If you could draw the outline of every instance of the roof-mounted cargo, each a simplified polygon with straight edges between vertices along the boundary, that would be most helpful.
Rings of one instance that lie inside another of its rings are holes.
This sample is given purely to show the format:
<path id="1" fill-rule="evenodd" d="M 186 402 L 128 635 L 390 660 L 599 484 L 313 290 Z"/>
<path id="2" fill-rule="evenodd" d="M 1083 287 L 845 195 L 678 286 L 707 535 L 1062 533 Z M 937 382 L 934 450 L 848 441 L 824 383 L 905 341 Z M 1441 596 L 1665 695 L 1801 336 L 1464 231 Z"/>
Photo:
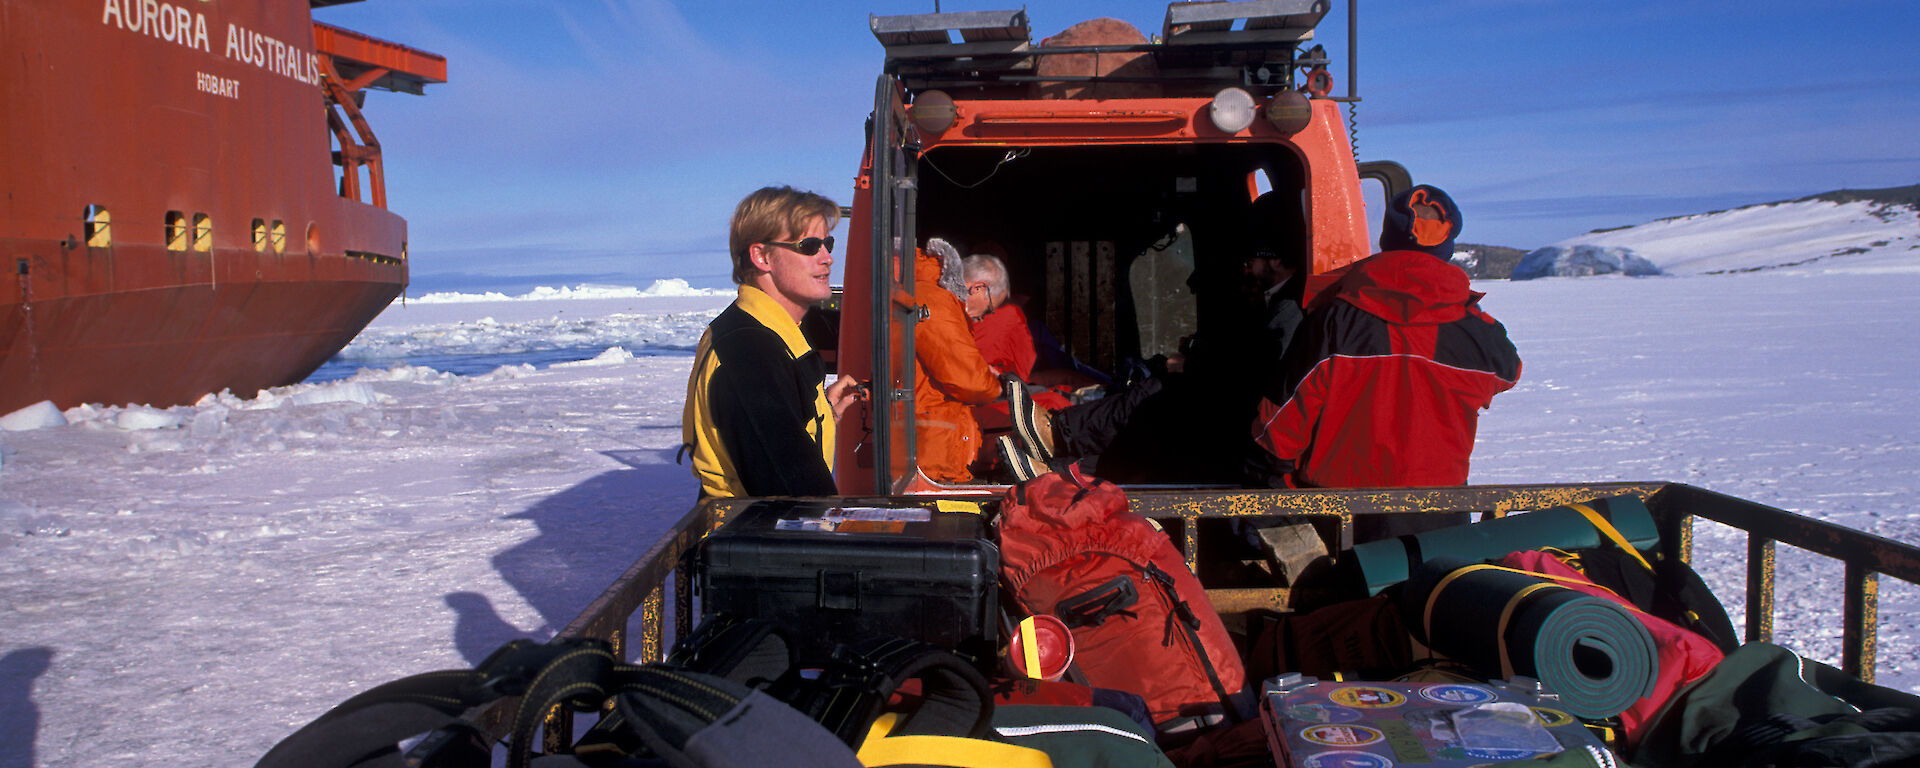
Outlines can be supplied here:
<path id="1" fill-rule="evenodd" d="M 869 17 L 873 35 L 886 47 L 889 63 L 898 60 L 951 60 L 969 57 L 992 57 L 1024 54 L 1030 45 L 1030 32 L 1025 10 L 918 14 Z"/>
<path id="2" fill-rule="evenodd" d="M 1216 0 L 1212 2 L 1177 2 L 1170 4 L 1159 37 L 1142 43 L 1077 45 L 1033 41 L 1025 10 L 941 13 L 870 17 L 871 32 L 886 49 L 886 70 L 900 77 L 911 92 L 931 88 L 990 90 L 997 86 L 1038 82 L 1104 81 L 1216 86 L 1227 84 L 1269 89 L 1292 88 L 1296 68 L 1324 67 L 1325 59 L 1318 53 L 1298 50 L 1329 10 L 1329 0 Z M 1138 68 L 1090 77 L 1041 73 L 1036 60 L 1048 56 L 1149 53 L 1156 66 L 1146 72 Z"/>

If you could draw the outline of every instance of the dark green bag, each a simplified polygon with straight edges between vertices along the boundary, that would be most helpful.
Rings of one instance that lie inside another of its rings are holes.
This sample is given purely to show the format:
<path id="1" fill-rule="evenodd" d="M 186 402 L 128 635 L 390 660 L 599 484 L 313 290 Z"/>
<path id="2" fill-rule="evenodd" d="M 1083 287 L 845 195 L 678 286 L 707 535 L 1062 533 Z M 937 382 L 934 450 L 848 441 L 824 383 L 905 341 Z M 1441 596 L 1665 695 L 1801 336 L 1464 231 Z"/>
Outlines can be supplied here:
<path id="1" fill-rule="evenodd" d="M 1749 642 L 1725 658 L 1709 674 L 1677 693 L 1627 756 L 1630 763 L 1647 768 L 1671 768 L 1755 766 L 1920 766 L 1920 697 L 1863 682 L 1831 666 L 1803 659 L 1779 645 Z"/>

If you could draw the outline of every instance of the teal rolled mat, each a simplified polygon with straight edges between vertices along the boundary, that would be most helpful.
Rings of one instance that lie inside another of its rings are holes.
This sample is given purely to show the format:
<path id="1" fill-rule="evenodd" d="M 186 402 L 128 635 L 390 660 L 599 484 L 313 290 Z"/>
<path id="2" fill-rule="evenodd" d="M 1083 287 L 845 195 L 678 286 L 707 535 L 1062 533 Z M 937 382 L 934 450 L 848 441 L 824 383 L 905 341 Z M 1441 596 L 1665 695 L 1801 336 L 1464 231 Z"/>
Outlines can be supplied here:
<path id="1" fill-rule="evenodd" d="M 1659 670 L 1658 648 L 1645 626 L 1620 605 L 1553 584 L 1548 578 L 1440 557 L 1417 566 L 1400 597 L 1399 605 L 1406 623 L 1430 648 L 1492 679 L 1521 675 L 1536 678 L 1560 696 L 1559 708 L 1580 718 L 1597 719 L 1617 715 L 1652 692 Z"/>
<path id="2" fill-rule="evenodd" d="M 1544 548 L 1575 549 L 1606 546 L 1608 541 L 1580 512 L 1565 506 L 1510 515 L 1469 525 L 1454 526 L 1405 537 L 1356 545 L 1351 551 L 1369 596 L 1408 579 L 1410 564 L 1438 557 L 1452 557 L 1470 561 L 1494 560 L 1514 551 Z M 1605 518 L 1638 550 L 1649 551 L 1658 543 L 1658 533 L 1651 514 L 1639 496 L 1623 495 L 1586 503 Z M 1414 539 L 1411 549 L 1406 539 Z"/>

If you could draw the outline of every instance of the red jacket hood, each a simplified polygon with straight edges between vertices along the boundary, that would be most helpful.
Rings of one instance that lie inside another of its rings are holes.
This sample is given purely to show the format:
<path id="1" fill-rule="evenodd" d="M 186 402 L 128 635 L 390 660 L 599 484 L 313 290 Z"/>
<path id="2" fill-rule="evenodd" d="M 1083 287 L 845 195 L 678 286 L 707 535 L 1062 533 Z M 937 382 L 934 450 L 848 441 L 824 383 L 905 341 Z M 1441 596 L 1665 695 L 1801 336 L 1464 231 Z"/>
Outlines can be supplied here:
<path id="1" fill-rule="evenodd" d="M 1363 259 L 1325 277 L 1338 281 L 1313 299 L 1316 306 L 1338 299 L 1390 322 L 1405 325 L 1435 325 L 1459 320 L 1484 295 L 1471 290 L 1469 275 L 1458 266 L 1427 253 L 1415 251 L 1388 251 Z"/>

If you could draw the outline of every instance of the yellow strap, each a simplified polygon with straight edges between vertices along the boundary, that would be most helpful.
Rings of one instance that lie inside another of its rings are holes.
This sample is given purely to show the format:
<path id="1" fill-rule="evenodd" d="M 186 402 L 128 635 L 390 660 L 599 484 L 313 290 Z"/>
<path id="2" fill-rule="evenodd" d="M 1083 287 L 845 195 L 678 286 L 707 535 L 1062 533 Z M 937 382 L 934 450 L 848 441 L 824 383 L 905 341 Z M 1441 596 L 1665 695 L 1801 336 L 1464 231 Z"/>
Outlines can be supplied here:
<path id="1" fill-rule="evenodd" d="M 961 737 L 916 735 L 869 739 L 856 754 L 864 766 L 916 765 L 933 766 L 952 766 L 956 768 L 1053 768 L 1048 754 L 1039 750 L 991 741 Z"/>
<path id="2" fill-rule="evenodd" d="M 1580 555 L 1554 547 L 1540 547 L 1539 550 L 1550 555 L 1555 559 L 1573 569 L 1583 571 Z"/>
<path id="3" fill-rule="evenodd" d="M 1622 550 L 1631 555 L 1651 572 L 1652 566 L 1625 538 L 1615 527 L 1588 504 L 1576 503 L 1567 505 L 1581 514 L 1602 534 Z"/>
<path id="4" fill-rule="evenodd" d="M 1536 583 L 1520 590 L 1510 597 L 1503 609 L 1496 625 L 1496 636 L 1498 644 L 1498 652 L 1504 678 L 1511 679 L 1516 673 L 1509 653 L 1506 633 L 1509 620 L 1526 597 L 1538 591 L 1549 589 L 1566 589 L 1558 585 L 1549 583 Z"/>
<path id="5" fill-rule="evenodd" d="M 1553 574 L 1506 567 L 1488 564 L 1486 569 L 1516 573 L 1535 578 L 1548 580 L 1568 584 L 1574 584 L 1596 588 L 1612 593 L 1612 591 L 1584 578 L 1562 576 Z"/>
<path id="6" fill-rule="evenodd" d="M 1022 646 L 1024 666 L 1028 678 L 1035 679 L 1042 679 L 1039 657 L 1037 635 L 1035 627 L 1036 621 L 1035 617 L 1029 616 L 1019 622 L 1019 636 Z"/>
<path id="7" fill-rule="evenodd" d="M 1571 577 L 1488 564 L 1470 566 L 1477 569 L 1505 571 L 1557 582 L 1594 588 L 1612 595 L 1620 601 L 1617 605 L 1625 610 L 1642 615 L 1651 616 L 1611 589 L 1584 578 Z M 1428 604 L 1431 606 L 1431 596 Z"/>
<path id="8" fill-rule="evenodd" d="M 1619 734 L 1614 727 L 1599 723 L 1589 722 L 1584 726 L 1591 732 L 1597 732 L 1605 744 L 1610 749 L 1619 749 Z"/>
<path id="9" fill-rule="evenodd" d="M 1589 581 L 1486 564 L 1475 564 L 1456 569 L 1442 578 L 1429 593 L 1423 612 L 1423 627 L 1428 643 L 1432 642 L 1433 634 L 1432 625 L 1433 611 L 1440 593 L 1453 581 L 1471 572 L 1484 571 L 1499 571 L 1523 574 L 1530 577 L 1549 580 L 1527 586 L 1512 595 L 1503 608 L 1495 629 L 1499 655 L 1504 677 L 1511 678 L 1515 672 L 1508 649 L 1506 637 L 1507 626 L 1512 615 L 1527 596 L 1544 589 L 1563 589 L 1567 588 L 1553 582 L 1596 586 Z M 1625 606 L 1628 610 L 1640 612 L 1629 604 Z"/>
<path id="10" fill-rule="evenodd" d="M 1422 626 L 1428 644 L 1431 645 L 1433 636 L 1432 629 L 1432 618 L 1434 606 L 1440 593 L 1453 581 L 1469 572 L 1497 568 L 1496 566 L 1482 565 L 1471 565 L 1456 569 L 1441 578 L 1429 592 L 1424 610 Z"/>
<path id="11" fill-rule="evenodd" d="M 919 765 L 961 768 L 1052 768 L 1052 762 L 1046 753 L 1039 750 L 986 740 L 951 736 L 914 735 L 910 736 L 886 736 L 898 718 L 889 713 L 876 720 L 856 756 L 864 766 Z"/>

